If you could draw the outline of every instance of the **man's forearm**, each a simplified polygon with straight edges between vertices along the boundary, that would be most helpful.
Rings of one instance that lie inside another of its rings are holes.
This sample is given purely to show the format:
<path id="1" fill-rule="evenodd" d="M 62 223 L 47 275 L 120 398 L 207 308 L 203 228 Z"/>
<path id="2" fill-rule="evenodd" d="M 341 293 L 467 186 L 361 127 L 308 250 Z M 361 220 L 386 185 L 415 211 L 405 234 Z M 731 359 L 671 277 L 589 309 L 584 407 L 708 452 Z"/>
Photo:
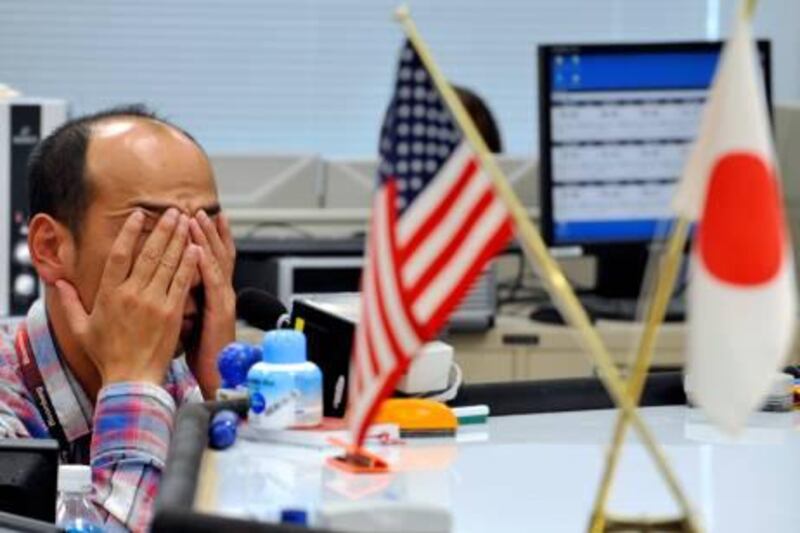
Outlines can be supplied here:
<path id="1" fill-rule="evenodd" d="M 153 506 L 165 463 L 173 426 L 175 411 L 174 399 L 162 388 L 148 383 L 126 382 L 104 387 L 99 393 L 95 413 L 91 453 L 91 464 L 93 471 L 94 499 L 106 519 L 106 526 L 112 528 L 121 526 L 135 531 L 146 530 L 152 518 Z"/>

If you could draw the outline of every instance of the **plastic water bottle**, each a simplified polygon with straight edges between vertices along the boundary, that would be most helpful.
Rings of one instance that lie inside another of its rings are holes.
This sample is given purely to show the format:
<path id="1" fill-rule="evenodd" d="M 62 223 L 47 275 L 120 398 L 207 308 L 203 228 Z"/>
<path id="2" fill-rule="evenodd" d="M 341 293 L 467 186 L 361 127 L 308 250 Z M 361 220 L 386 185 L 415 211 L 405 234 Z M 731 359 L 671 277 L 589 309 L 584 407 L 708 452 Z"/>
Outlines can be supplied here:
<path id="1" fill-rule="evenodd" d="M 247 384 L 250 395 L 250 408 L 247 419 L 255 426 L 267 429 L 282 429 L 292 427 L 312 427 L 320 424 L 322 420 L 322 374 L 318 367 L 306 359 L 306 338 L 301 332 L 290 330 L 278 330 L 266 332 L 262 346 L 262 355 L 263 361 L 255 364 L 248 373 Z"/>
<path id="2" fill-rule="evenodd" d="M 92 476 L 90 467 L 83 465 L 61 465 L 58 471 L 58 486 L 59 494 L 56 517 L 56 526 L 68 533 L 95 533 L 104 531 L 102 519 L 90 500 L 92 489 Z"/>

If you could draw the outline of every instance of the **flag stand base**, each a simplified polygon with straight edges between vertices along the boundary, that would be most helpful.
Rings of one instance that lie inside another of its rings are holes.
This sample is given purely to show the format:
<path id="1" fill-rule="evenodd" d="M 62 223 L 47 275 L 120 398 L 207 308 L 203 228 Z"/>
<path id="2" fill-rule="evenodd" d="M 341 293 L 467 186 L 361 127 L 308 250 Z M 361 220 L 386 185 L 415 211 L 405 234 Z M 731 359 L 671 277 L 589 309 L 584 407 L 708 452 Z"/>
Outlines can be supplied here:
<path id="1" fill-rule="evenodd" d="M 338 439 L 332 438 L 328 442 L 338 447 L 344 448 L 345 453 L 339 456 L 329 457 L 326 462 L 327 465 L 335 469 L 349 473 L 358 474 L 384 474 L 390 472 L 390 465 L 384 459 L 362 447 L 357 447 L 344 442 Z"/>
<path id="2" fill-rule="evenodd" d="M 590 533 L 650 533 L 671 532 L 696 533 L 697 531 L 693 526 L 691 520 L 684 517 L 672 518 L 631 517 L 606 515 L 597 522 L 598 529 L 592 529 Z"/>

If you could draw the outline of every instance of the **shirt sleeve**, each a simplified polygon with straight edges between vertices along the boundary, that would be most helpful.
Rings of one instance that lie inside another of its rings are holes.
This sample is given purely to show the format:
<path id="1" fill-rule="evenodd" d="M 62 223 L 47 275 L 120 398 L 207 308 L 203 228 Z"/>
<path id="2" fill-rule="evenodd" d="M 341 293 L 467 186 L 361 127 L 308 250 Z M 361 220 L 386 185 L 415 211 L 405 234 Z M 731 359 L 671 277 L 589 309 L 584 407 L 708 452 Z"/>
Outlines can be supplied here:
<path id="1" fill-rule="evenodd" d="M 105 519 L 107 530 L 125 529 L 142 531 L 147 529 L 152 519 L 153 507 L 164 468 L 173 427 L 176 405 L 171 395 L 163 388 L 152 384 L 130 382 L 113 384 L 103 388 L 98 395 L 94 418 L 94 428 L 91 446 L 91 464 L 93 473 L 94 501 Z"/>
<path id="2" fill-rule="evenodd" d="M 189 403 L 197 403 L 205 401 L 197 381 L 188 366 L 184 355 L 172 361 L 167 377 L 165 385 L 166 390 L 174 397 L 179 407 Z"/>
<path id="3" fill-rule="evenodd" d="M 10 342 L 0 336 L 0 438 L 43 438 L 50 437 L 45 424 L 24 384 L 15 353 Z"/>

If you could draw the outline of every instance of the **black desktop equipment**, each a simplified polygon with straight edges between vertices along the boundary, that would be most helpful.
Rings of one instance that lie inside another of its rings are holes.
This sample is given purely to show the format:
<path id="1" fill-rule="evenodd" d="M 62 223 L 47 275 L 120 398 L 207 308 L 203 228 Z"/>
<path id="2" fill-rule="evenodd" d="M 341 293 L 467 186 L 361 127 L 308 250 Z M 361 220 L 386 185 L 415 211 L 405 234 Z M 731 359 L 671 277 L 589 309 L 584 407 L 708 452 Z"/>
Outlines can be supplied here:
<path id="1" fill-rule="evenodd" d="M 0 439 L 0 512 L 7 513 L 53 524 L 55 520 L 59 455 L 58 444 L 54 439 Z"/>
<path id="2" fill-rule="evenodd" d="M 652 241 L 662 241 L 668 236 L 671 222 L 670 203 L 698 128 L 705 99 L 713 77 L 722 46 L 721 42 L 685 42 L 679 43 L 621 44 L 561 44 L 538 47 L 541 231 L 549 247 L 580 247 L 584 254 L 596 257 L 596 283 L 593 291 L 580 295 L 591 317 L 633 319 Z M 768 41 L 757 41 L 768 102 L 770 93 L 770 46 Z M 682 319 L 682 300 L 673 301 L 666 319 Z M 559 315 L 543 308 L 532 318 L 546 320 Z"/>

